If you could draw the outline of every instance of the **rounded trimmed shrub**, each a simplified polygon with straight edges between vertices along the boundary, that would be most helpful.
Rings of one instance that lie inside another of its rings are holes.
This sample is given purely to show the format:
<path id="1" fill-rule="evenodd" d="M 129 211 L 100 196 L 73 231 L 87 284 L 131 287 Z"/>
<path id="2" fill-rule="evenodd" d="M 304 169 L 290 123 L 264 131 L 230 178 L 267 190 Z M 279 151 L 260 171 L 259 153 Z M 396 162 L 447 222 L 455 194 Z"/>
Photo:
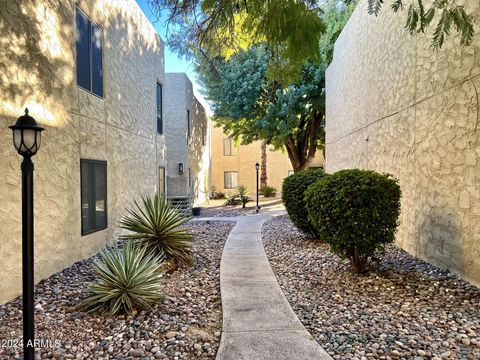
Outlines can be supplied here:
<path id="1" fill-rule="evenodd" d="M 304 193 L 308 186 L 325 175 L 324 171 L 320 169 L 316 170 L 306 170 L 295 173 L 285 178 L 282 185 L 282 199 L 290 218 L 297 228 L 305 233 L 315 237 L 318 235 L 314 228 L 308 219 L 308 213 L 305 206 Z"/>
<path id="2" fill-rule="evenodd" d="M 354 170 L 343 170 L 328 176 L 323 177 L 310 186 L 305 193 L 305 199 L 310 221 L 322 239 L 329 243 L 333 251 L 342 257 L 349 259 L 355 272 L 364 272 L 371 258 L 377 250 L 382 249 L 385 244 L 393 242 L 398 224 L 398 218 L 400 211 L 400 202 L 401 192 L 397 181 L 387 174 L 380 174 L 373 171 L 353 169 Z"/>

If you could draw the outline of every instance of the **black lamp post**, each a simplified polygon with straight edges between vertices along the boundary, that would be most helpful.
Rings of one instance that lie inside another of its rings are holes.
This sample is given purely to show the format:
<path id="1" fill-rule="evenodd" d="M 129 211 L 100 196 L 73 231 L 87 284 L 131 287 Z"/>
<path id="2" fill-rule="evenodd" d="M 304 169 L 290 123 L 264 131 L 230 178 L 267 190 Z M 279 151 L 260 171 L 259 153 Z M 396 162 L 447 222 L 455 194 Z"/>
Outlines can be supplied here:
<path id="1" fill-rule="evenodd" d="M 256 213 L 260 212 L 259 211 L 259 170 L 260 166 L 258 162 L 255 164 L 256 172 Z"/>
<path id="2" fill-rule="evenodd" d="M 40 146 L 41 140 L 41 133 L 44 129 L 36 122 L 34 118 L 28 115 L 28 109 L 25 109 L 25 115 L 19 117 L 15 125 L 9 127 L 13 130 L 13 143 L 18 153 L 24 157 L 21 165 L 22 175 L 22 259 L 23 307 L 23 338 L 24 360 L 34 360 L 34 249 L 34 242 L 33 175 L 34 167 L 31 157 L 35 155 Z"/>

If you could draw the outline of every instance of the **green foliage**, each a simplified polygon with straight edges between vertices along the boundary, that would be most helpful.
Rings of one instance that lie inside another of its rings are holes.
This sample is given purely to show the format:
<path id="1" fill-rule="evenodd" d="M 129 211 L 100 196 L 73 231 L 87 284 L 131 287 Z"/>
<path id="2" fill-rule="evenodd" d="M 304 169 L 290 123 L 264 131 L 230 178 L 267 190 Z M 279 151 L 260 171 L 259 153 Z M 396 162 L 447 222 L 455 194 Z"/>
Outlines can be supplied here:
<path id="1" fill-rule="evenodd" d="M 241 203 L 241 201 L 238 195 L 238 192 L 236 191 L 231 191 L 226 194 L 226 200 L 224 204 L 228 206 L 233 206 L 242 204 Z"/>
<path id="2" fill-rule="evenodd" d="M 141 205 L 135 201 L 133 209 L 127 210 L 127 215 L 123 216 L 120 222 L 120 226 L 132 233 L 121 236 L 121 239 L 130 240 L 147 247 L 148 252 L 158 256 L 163 260 L 172 260 L 181 264 L 190 264 L 192 259 L 191 250 L 191 242 L 193 237 L 188 229 L 179 227 L 189 221 L 190 217 L 184 215 L 172 207 L 171 203 L 163 196 L 157 193 L 153 197 L 142 197 Z"/>
<path id="3" fill-rule="evenodd" d="M 273 78 L 269 74 L 268 65 L 276 56 L 267 45 L 259 45 L 240 52 L 228 59 L 218 57 L 212 60 L 202 57 L 198 58 L 197 71 L 206 97 L 210 102 L 214 115 L 213 119 L 227 134 L 243 144 L 248 144 L 256 140 L 264 141 L 278 149 L 286 150 L 295 171 L 306 169 L 318 150 L 322 148 L 324 141 L 325 92 L 325 71 L 333 56 L 333 45 L 353 10 L 353 5 L 340 10 L 333 6 L 325 7 L 321 17 L 326 27 L 319 43 L 320 52 L 318 61 L 312 61 L 303 65 L 297 80 L 286 85 L 282 76 Z"/>
<path id="4" fill-rule="evenodd" d="M 149 0 L 159 19 L 163 12 L 168 11 L 168 45 L 182 55 L 207 54 L 210 58 L 216 56 L 228 57 L 232 54 L 256 44 L 265 43 L 271 51 L 278 55 L 279 60 L 269 62 L 270 69 L 275 73 L 282 73 L 291 79 L 298 73 L 303 63 L 310 59 L 318 59 L 319 55 L 318 42 L 324 27 L 320 16 L 321 10 L 315 0 L 278 0 L 274 1 L 254 0 L 243 0 L 239 1 L 225 0 Z"/>
<path id="5" fill-rule="evenodd" d="M 236 188 L 234 192 L 227 194 L 227 200 L 224 205 L 237 205 L 242 204 L 242 207 L 245 208 L 247 203 L 251 201 L 247 187 L 243 185 L 241 185 Z"/>
<path id="6" fill-rule="evenodd" d="M 104 250 L 101 254 L 101 259 L 95 259 L 92 266 L 97 278 L 88 285 L 89 296 L 83 301 L 83 305 L 90 311 L 107 311 L 113 315 L 122 312 L 130 314 L 134 308 L 147 309 L 163 298 L 160 290 L 162 285 L 160 269 L 161 262 L 159 258 L 147 253 L 147 248 L 134 245 L 132 242 L 126 241 L 122 250 L 116 247 L 111 250 Z"/>
<path id="7" fill-rule="evenodd" d="M 213 184 L 210 188 L 209 194 L 209 198 L 212 199 L 225 199 L 226 195 L 225 193 L 218 190 L 216 188 Z"/>
<path id="8" fill-rule="evenodd" d="M 457 5 L 455 0 L 434 0 L 428 9 L 425 5 L 425 0 L 416 0 L 409 5 L 407 15 L 406 28 L 411 34 L 420 33 L 424 33 L 427 27 L 436 19 L 436 23 L 432 41 L 432 44 L 435 49 L 440 49 L 443 45 L 446 37 L 450 35 L 452 23 L 455 27 L 456 32 L 460 34 L 461 39 L 460 43 L 464 46 L 470 45 L 472 41 L 474 33 L 473 21 L 472 17 L 468 16 L 465 11 L 463 5 Z M 384 0 L 368 0 L 368 13 L 378 15 Z M 404 9 L 404 0 L 393 0 L 391 7 L 396 12 Z"/>
<path id="9" fill-rule="evenodd" d="M 241 185 L 237 187 L 238 198 L 239 197 L 242 204 L 242 207 L 245 208 L 246 204 L 251 201 L 250 197 L 249 196 L 249 192 L 246 186 L 242 185 Z"/>
<path id="10" fill-rule="evenodd" d="M 261 187 L 258 192 L 266 197 L 275 197 L 277 193 L 277 189 L 275 187 L 266 185 L 268 186 Z"/>
<path id="11" fill-rule="evenodd" d="M 305 193 L 305 199 L 308 212 L 308 218 L 322 239 L 329 243 L 333 251 L 342 257 L 349 259 L 355 272 L 362 272 L 366 270 L 369 261 L 377 250 L 382 249 L 384 245 L 394 241 L 400 209 L 400 202 L 401 192 L 396 180 L 392 179 L 389 175 L 384 175 L 371 171 L 354 169 L 340 171 L 332 175 L 324 176 L 308 187 Z"/>
<path id="12" fill-rule="evenodd" d="M 306 233 L 314 237 L 318 236 L 315 229 L 308 219 L 308 214 L 304 198 L 304 193 L 308 187 L 316 181 L 324 176 L 324 170 L 306 170 L 305 171 L 297 172 L 285 178 L 282 187 L 282 199 L 290 218 L 297 228 Z"/>

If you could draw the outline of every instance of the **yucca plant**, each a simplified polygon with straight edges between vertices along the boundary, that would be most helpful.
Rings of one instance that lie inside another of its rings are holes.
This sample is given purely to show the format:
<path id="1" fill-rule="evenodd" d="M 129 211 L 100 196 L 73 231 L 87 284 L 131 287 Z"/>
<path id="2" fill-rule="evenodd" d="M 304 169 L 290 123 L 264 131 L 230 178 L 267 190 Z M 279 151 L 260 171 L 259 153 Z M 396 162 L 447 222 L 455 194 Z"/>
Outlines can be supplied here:
<path id="1" fill-rule="evenodd" d="M 148 254 L 146 248 L 136 245 L 131 242 L 125 242 L 123 249 L 116 247 L 110 250 L 103 250 L 99 259 L 95 259 L 92 266 L 96 274 L 96 279 L 91 282 L 88 287 L 90 295 L 82 302 L 88 311 L 107 311 L 113 315 L 122 312 L 130 314 L 134 308 L 147 309 L 163 298 L 161 291 L 162 283 L 161 274 L 159 270 L 162 265 L 160 259 L 152 254 Z"/>
<path id="2" fill-rule="evenodd" d="M 191 243 L 193 237 L 188 228 L 178 228 L 189 221 L 190 217 L 186 216 L 172 207 L 171 203 L 163 196 L 157 193 L 153 197 L 142 197 L 141 205 L 135 201 L 133 209 L 127 211 L 127 215 L 123 216 L 119 223 L 121 227 L 133 233 L 123 235 L 119 238 L 129 241 L 132 241 L 146 247 L 148 252 L 159 257 L 164 260 L 187 265 L 192 262 Z"/>

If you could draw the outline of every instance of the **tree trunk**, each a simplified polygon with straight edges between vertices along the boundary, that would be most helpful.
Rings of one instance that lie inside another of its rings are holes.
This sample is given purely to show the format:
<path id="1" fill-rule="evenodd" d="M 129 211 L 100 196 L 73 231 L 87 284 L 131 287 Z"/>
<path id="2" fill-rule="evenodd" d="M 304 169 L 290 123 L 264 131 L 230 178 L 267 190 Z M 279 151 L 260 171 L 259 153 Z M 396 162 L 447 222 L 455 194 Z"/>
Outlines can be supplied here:
<path id="1" fill-rule="evenodd" d="M 262 141 L 261 148 L 261 170 L 260 183 L 260 187 L 262 188 L 267 186 L 267 145 L 266 141 Z"/>
<path id="2" fill-rule="evenodd" d="M 305 126 L 302 126 L 303 129 L 297 133 L 295 137 L 291 134 L 285 144 L 285 147 L 293 168 L 294 173 L 295 172 L 301 171 L 309 168 L 316 154 L 317 146 L 318 133 L 321 126 L 322 116 L 318 111 L 313 111 L 310 119 Z"/>

